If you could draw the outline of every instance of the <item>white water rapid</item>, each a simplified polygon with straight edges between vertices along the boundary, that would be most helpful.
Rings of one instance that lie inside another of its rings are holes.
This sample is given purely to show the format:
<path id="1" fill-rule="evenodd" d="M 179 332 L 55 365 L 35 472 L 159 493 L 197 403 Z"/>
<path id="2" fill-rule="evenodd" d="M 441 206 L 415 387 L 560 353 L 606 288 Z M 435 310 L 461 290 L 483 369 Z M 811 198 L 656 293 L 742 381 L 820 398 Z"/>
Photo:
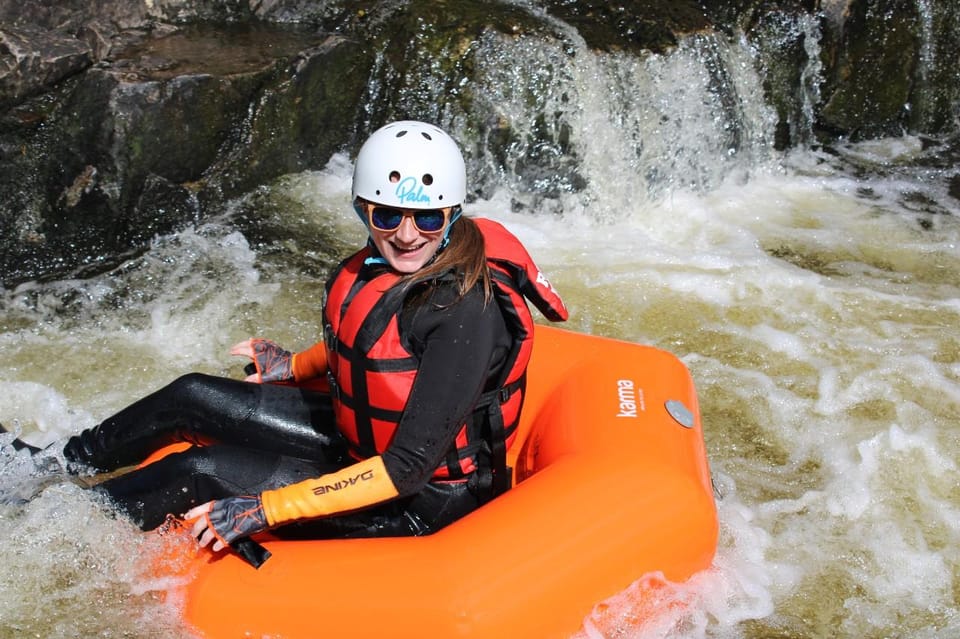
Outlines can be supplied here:
<path id="1" fill-rule="evenodd" d="M 469 151 L 469 170 L 485 177 L 483 197 L 466 206 L 467 213 L 499 219 L 519 235 L 571 307 L 571 329 L 657 345 L 681 356 L 696 380 L 718 500 L 722 537 L 714 566 L 689 582 L 661 590 L 664 603 L 640 628 L 586 622 L 581 637 L 745 637 L 960 637 L 960 481 L 960 203 L 945 191 L 942 169 L 922 139 L 907 136 L 824 151 L 799 149 L 783 156 L 772 149 L 772 122 L 748 44 L 697 36 L 669 55 L 637 59 L 621 54 L 565 53 L 565 45 L 495 37 L 478 44 L 485 109 L 522 132 L 533 112 L 554 114 L 542 125 L 562 132 L 584 189 L 525 181 L 516 166 L 537 150 L 515 144 L 504 162 Z M 329 265 L 365 237 L 349 206 L 350 159 L 337 155 L 325 170 L 288 176 L 233 204 L 235 208 L 172 236 L 157 238 L 150 250 L 113 271 L 90 279 L 27 284 L 0 292 L 0 422 L 41 445 L 89 427 L 143 394 L 190 370 L 239 376 L 227 348 L 250 334 L 269 336 L 294 349 L 317 340 L 322 283 Z M 160 543 L 110 515 L 74 484 L 32 485 L 24 458 L 2 448 L 0 481 L 40 493 L 28 503 L 0 505 L 0 637 L 183 637 L 171 603 L 158 595 L 166 584 L 147 578 L 139 565 Z M 245 220 L 255 211 L 286 232 L 283 240 L 261 239 Z M 630 605 L 615 600 L 613 617 L 630 618 Z M 444 122 L 458 136 L 463 122 Z"/>

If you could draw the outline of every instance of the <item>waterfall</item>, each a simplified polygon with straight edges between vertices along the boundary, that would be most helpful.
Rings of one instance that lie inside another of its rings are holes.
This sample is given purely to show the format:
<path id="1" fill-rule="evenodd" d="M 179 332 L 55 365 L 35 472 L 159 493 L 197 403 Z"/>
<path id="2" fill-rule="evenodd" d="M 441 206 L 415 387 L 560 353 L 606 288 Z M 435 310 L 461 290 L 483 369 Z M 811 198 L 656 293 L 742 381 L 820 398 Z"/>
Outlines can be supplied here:
<path id="1" fill-rule="evenodd" d="M 615 220 L 623 216 L 630 202 L 655 202 L 679 187 L 705 193 L 735 172 L 748 173 L 771 165 L 773 113 L 764 102 L 750 48 L 741 41 L 729 41 L 715 34 L 688 35 L 671 54 L 639 57 L 623 53 L 596 53 L 571 37 L 548 42 L 489 33 L 479 44 L 477 58 L 480 65 L 473 91 L 477 98 L 476 114 L 481 114 L 492 131 L 471 162 L 481 181 L 480 193 L 486 198 L 502 187 L 514 193 L 513 208 L 552 212 L 577 210 L 595 220 Z"/>
<path id="2" fill-rule="evenodd" d="M 960 13 L 948 3 L 937 3 L 932 0 L 916 0 L 916 9 L 918 14 L 920 43 L 916 73 L 916 88 L 910 108 L 916 112 L 914 118 L 920 128 L 932 126 L 945 122 L 956 128 L 960 122 L 960 75 L 955 60 L 955 53 L 945 46 L 942 33 L 960 33 Z"/>
<path id="3" fill-rule="evenodd" d="M 806 14 L 801 17 L 799 26 L 802 33 L 802 38 L 807 61 L 801 73 L 801 81 L 799 87 L 802 118 L 798 126 L 797 139 L 808 144 L 814 140 L 813 128 L 816 116 L 815 110 L 821 99 L 820 84 L 823 67 L 821 60 L 820 39 L 820 28 L 819 19 Z"/>

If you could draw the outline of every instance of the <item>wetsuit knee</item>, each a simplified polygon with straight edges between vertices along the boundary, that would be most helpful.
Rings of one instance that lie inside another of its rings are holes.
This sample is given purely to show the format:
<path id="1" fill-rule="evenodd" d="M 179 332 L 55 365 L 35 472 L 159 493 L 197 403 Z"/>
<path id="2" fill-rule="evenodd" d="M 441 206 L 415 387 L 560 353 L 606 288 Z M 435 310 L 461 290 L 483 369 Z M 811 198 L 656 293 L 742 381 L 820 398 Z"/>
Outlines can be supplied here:
<path id="1" fill-rule="evenodd" d="M 255 411 L 259 401 L 260 390 L 258 386 L 237 380 L 198 373 L 188 373 L 176 379 L 159 392 L 169 399 L 178 408 L 179 412 L 219 423 L 228 422 L 238 423 L 244 420 Z"/>
<path id="2" fill-rule="evenodd" d="M 196 447 L 180 453 L 172 454 L 150 465 L 101 483 L 97 488 L 108 496 L 120 510 L 144 530 L 153 529 L 164 522 L 168 514 L 180 515 L 194 506 L 213 500 L 235 495 L 256 494 L 269 489 L 301 481 L 321 473 L 324 469 L 310 463 L 280 455 L 231 446 L 216 445 L 208 447 Z"/>
<path id="3" fill-rule="evenodd" d="M 70 438 L 64 448 L 64 455 L 69 461 L 81 463 L 101 471 L 108 471 L 127 465 L 138 463 L 159 447 L 178 441 L 195 441 L 200 435 L 217 441 L 224 432 L 229 432 L 256 411 L 259 401 L 259 391 L 256 386 L 236 380 L 195 373 L 190 373 L 128 406 L 96 426 Z"/>

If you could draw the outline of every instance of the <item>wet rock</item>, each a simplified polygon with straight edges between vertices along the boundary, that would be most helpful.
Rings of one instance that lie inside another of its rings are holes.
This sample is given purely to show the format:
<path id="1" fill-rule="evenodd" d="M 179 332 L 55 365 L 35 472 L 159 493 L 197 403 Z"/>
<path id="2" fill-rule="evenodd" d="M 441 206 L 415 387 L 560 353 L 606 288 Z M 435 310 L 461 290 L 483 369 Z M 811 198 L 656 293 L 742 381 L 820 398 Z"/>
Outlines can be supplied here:
<path id="1" fill-rule="evenodd" d="M 678 36 L 712 28 L 699 2 L 692 0 L 669 2 L 654 0 L 638 0 L 614 3 L 591 0 L 553 0 L 546 3 L 549 11 L 557 17 L 574 26 L 591 48 L 607 51 L 614 50 L 646 51 L 662 53 L 677 45 Z"/>
<path id="2" fill-rule="evenodd" d="M 0 261 L 5 286 L 26 278 L 59 276 L 108 256 L 146 246 L 152 236 L 199 218 L 204 203 L 219 202 L 282 174 L 321 167 L 351 135 L 355 109 L 367 70 L 357 44 L 341 37 L 303 29 L 239 26 L 182 28 L 161 37 L 133 37 L 121 51 L 111 42 L 116 61 L 105 60 L 59 84 L 56 90 L 20 103 L 0 116 L 0 150 L 5 169 L 0 179 Z"/>
<path id="3" fill-rule="evenodd" d="M 950 196 L 956 200 L 960 201 L 960 174 L 957 174 L 950 177 L 948 183 L 948 191 Z"/>
<path id="4" fill-rule="evenodd" d="M 919 17 L 914 0 L 877 0 L 872 2 L 848 3 L 835 26 L 838 39 L 834 48 L 828 51 L 832 70 L 825 88 L 826 99 L 820 114 L 824 127 L 849 134 L 853 140 L 901 132 L 913 76 L 919 52 Z"/>
<path id="5" fill-rule="evenodd" d="M 811 77 L 809 70 L 812 61 L 810 51 L 814 49 L 819 23 L 815 15 L 816 8 L 813 0 L 800 0 L 793 2 L 779 2 L 770 7 L 755 6 L 748 12 L 741 15 L 741 26 L 758 52 L 758 64 L 768 102 L 777 110 L 778 119 L 775 134 L 775 147 L 780 150 L 810 143 L 814 138 L 808 111 L 810 102 L 817 93 L 817 77 Z"/>
<path id="6" fill-rule="evenodd" d="M 81 40 L 52 31 L 43 30 L 26 26 L 21 28 L 2 26 L 0 30 L 0 110 L 22 101 L 26 97 L 45 91 L 51 86 L 91 65 L 93 58 L 91 47 Z"/>
<path id="7" fill-rule="evenodd" d="M 823 51 L 825 74 L 822 104 L 819 115 L 821 124 L 832 134 L 847 136 L 854 140 L 889 135 L 899 135 L 907 131 L 942 132 L 955 130 L 955 123 L 951 124 L 960 95 L 960 76 L 957 72 L 956 52 L 960 46 L 960 6 L 951 2 L 918 3 L 911 0 L 824 0 L 826 21 Z"/>

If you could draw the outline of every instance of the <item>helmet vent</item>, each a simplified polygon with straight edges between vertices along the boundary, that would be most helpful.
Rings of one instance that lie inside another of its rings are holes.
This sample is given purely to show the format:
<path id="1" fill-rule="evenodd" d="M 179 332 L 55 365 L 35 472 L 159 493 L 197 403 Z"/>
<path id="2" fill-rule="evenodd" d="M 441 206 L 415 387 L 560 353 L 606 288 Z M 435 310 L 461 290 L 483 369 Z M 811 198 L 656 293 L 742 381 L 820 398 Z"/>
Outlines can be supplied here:
<path id="1" fill-rule="evenodd" d="M 426 132 L 421 131 L 421 135 L 426 139 L 428 140 L 432 140 L 432 137 Z"/>
<path id="2" fill-rule="evenodd" d="M 389 181 L 392 183 L 396 183 L 400 181 L 401 177 L 401 175 L 399 171 L 394 170 L 390 172 L 389 177 Z"/>
<path id="3" fill-rule="evenodd" d="M 433 182 L 433 176 L 430 174 L 424 174 L 421 179 L 422 183 L 427 186 L 431 185 Z"/>
<path id="4" fill-rule="evenodd" d="M 406 130 L 402 130 L 398 132 L 395 137 L 399 138 L 404 136 L 409 132 Z"/>

